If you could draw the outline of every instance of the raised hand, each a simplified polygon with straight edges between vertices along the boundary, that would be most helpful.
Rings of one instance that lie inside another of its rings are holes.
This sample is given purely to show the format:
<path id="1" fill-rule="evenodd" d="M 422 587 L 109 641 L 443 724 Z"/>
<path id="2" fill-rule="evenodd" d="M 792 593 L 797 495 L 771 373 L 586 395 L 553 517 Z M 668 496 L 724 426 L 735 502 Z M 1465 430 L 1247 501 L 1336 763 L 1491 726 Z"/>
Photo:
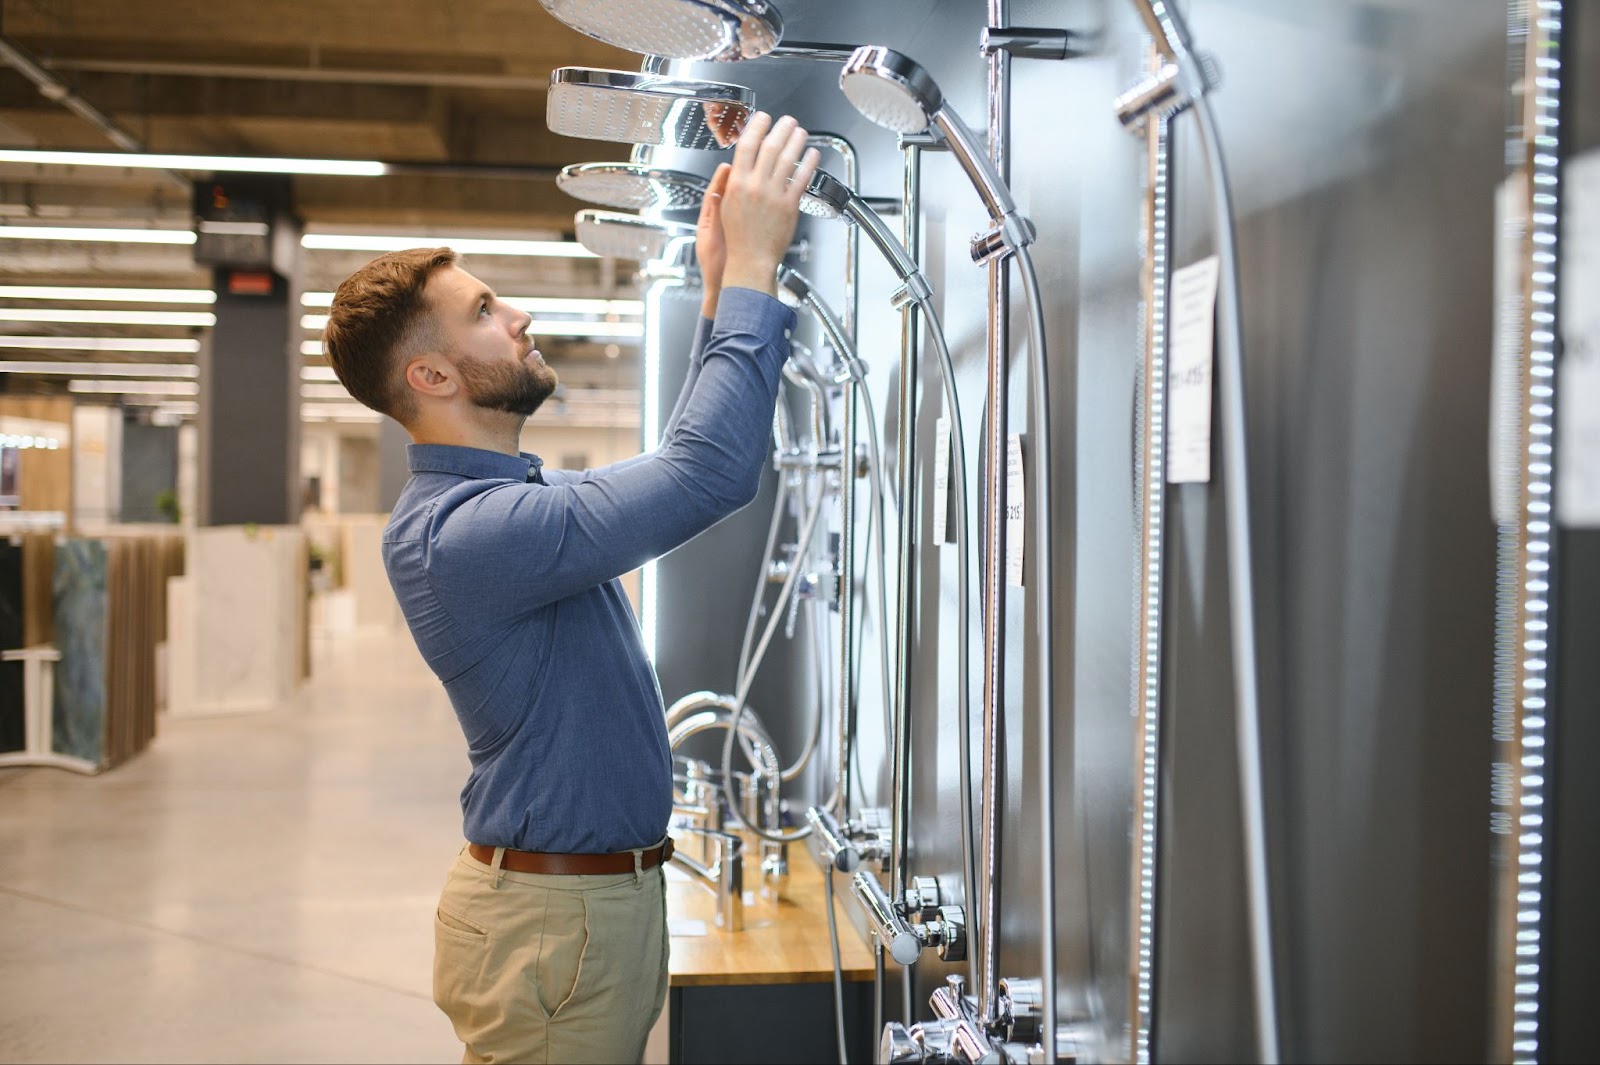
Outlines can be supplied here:
<path id="1" fill-rule="evenodd" d="M 722 284 L 776 294 L 775 271 L 791 243 L 797 223 L 799 201 L 821 158 L 817 149 L 806 150 L 807 133 L 790 115 L 773 122 L 765 112 L 756 112 L 748 121 L 735 148 L 720 205 L 720 216 L 727 255 Z"/>
<path id="2" fill-rule="evenodd" d="M 703 286 L 702 315 L 714 319 L 727 259 L 727 247 L 721 220 L 721 203 L 731 171 L 731 164 L 724 163 L 718 167 L 711 180 L 699 214 L 696 233 L 696 258 L 700 268 Z"/>

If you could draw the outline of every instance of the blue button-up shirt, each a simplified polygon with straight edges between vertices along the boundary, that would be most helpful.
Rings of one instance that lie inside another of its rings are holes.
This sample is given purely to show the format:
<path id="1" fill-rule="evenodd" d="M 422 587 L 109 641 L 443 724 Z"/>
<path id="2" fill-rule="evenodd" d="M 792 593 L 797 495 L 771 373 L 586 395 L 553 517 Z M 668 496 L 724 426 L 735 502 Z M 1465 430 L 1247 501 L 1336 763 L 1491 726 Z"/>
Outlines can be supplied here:
<path id="1" fill-rule="evenodd" d="M 472 771 L 462 793 L 465 837 L 472 842 L 539 852 L 606 853 L 647 846 L 663 837 L 671 811 L 671 765 L 660 689 L 619 577 L 691 538 L 752 501 L 758 489 L 793 312 L 765 294 L 733 287 L 722 293 L 715 323 L 702 322 L 689 378 L 657 450 L 595 471 L 541 471 L 537 457 L 446 445 L 414 444 L 407 449 L 412 476 L 394 507 L 382 544 L 386 569 L 418 647 L 445 687 L 466 736 Z"/>

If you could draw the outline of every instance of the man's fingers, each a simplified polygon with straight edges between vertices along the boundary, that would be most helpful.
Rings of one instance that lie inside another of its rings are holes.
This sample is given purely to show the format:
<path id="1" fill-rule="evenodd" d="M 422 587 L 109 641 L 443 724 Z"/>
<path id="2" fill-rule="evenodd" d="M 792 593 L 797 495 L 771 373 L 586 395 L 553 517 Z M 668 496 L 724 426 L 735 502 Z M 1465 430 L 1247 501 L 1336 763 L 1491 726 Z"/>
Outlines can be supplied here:
<path id="1" fill-rule="evenodd" d="M 795 168 L 806 148 L 809 135 L 804 128 L 797 127 L 790 135 L 782 147 L 776 163 L 777 173 L 787 181 L 795 175 Z"/>
<path id="2" fill-rule="evenodd" d="M 810 148 L 803 156 L 794 171 L 793 182 L 788 191 L 793 203 L 798 204 L 805 193 L 813 176 L 818 169 L 821 157 L 818 149 Z"/>
<path id="3" fill-rule="evenodd" d="M 757 154 L 771 125 L 771 118 L 766 112 L 758 111 L 750 116 L 735 146 L 732 169 L 741 173 L 747 173 L 754 169 L 757 159 Z"/>
<path id="4" fill-rule="evenodd" d="M 792 116 L 784 115 L 778 119 L 762 139 L 757 157 L 754 163 L 754 171 L 757 178 L 766 179 L 779 174 L 779 156 L 797 124 Z"/>
<path id="5" fill-rule="evenodd" d="M 710 182 L 702 203 L 698 224 L 701 226 L 716 225 L 720 217 L 721 197 L 726 188 L 728 176 L 731 172 L 731 165 L 724 163 L 719 165 Z"/>

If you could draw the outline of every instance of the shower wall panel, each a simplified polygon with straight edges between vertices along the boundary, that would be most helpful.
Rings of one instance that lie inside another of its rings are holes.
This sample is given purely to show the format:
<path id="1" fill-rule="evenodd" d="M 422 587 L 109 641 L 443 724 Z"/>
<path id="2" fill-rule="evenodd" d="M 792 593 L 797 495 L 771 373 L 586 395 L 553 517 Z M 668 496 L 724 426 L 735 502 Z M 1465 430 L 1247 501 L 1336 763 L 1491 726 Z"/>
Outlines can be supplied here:
<path id="1" fill-rule="evenodd" d="M 1233 178 L 1240 244 L 1271 867 L 1285 1060 L 1475 1060 L 1484 1057 L 1489 925 L 1488 771 L 1495 563 L 1487 474 L 1494 191 L 1504 172 L 1505 5 L 1493 0 L 1196 0 L 1186 5 L 1195 35 L 1225 71 L 1215 105 Z M 1036 223 L 1049 344 L 1056 473 L 1055 777 L 1058 990 L 1063 1022 L 1080 1022 L 1098 1054 L 1126 1054 L 1129 1016 L 1130 838 L 1134 761 L 1133 674 L 1135 368 L 1142 356 L 1139 284 L 1144 143 L 1119 128 L 1110 104 L 1144 69 L 1142 26 L 1124 0 L 1012 3 L 1012 24 L 1090 30 L 1095 53 L 1069 62 L 1015 61 L 1011 177 L 1020 209 Z M 1163 1060 L 1248 1060 L 1254 1056 L 1221 484 L 1176 486 L 1170 495 L 1154 1046 Z M 926 512 L 920 522 L 922 593 L 914 613 L 911 870 L 964 897 L 959 827 L 955 647 L 964 629 L 980 662 L 976 620 L 957 616 L 953 546 L 933 546 Z M 1008 589 L 1001 974 L 1034 977 L 1040 964 L 1039 699 L 1028 663 L 1039 648 L 1029 589 Z M 966 246 L 986 220 L 977 196 L 948 153 L 924 156 L 924 260 L 954 353 L 977 528 L 985 362 L 985 283 Z M 974 2 L 784 3 L 791 39 L 890 45 L 928 68 L 957 112 L 982 131 L 986 64 L 977 47 L 987 5 Z M 758 107 L 849 138 L 860 151 L 865 195 L 898 197 L 902 157 L 891 135 L 861 119 L 839 92 L 834 64 L 772 60 L 738 64 L 674 64 L 678 71 L 755 87 Z M 888 466 L 893 469 L 899 331 L 887 269 L 865 252 L 861 336 Z M 1209 205 L 1192 118 L 1176 120 L 1175 267 L 1211 253 Z M 871 618 L 863 651 L 862 756 L 870 800 L 885 778 L 877 662 L 881 625 Z M 662 631 L 692 621 L 737 646 L 743 598 L 663 600 Z M 842 226 L 807 220 L 808 272 L 834 304 L 842 303 Z M 916 464 L 924 491 L 932 486 L 935 419 L 944 412 L 934 361 L 923 368 Z M 1029 435 L 1021 287 L 1015 285 L 1010 431 Z M 930 953 L 916 966 L 913 1020 L 928 1017 L 927 994 L 951 971 Z M 710 174 L 714 155 L 662 151 L 657 160 Z M 766 695 L 762 716 L 783 716 L 781 695 Z M 800 684 L 791 711 L 809 713 Z"/>

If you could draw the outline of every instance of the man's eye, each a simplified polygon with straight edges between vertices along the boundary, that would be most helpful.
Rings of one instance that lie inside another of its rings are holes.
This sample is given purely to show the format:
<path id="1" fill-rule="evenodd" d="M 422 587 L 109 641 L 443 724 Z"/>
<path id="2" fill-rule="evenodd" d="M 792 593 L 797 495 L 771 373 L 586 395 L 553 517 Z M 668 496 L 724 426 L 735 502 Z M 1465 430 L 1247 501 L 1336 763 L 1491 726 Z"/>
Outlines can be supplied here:
<path id="1" fill-rule="evenodd" d="M 487 301 L 482 301 L 479 306 L 478 311 L 479 314 L 488 314 L 488 306 Z"/>

